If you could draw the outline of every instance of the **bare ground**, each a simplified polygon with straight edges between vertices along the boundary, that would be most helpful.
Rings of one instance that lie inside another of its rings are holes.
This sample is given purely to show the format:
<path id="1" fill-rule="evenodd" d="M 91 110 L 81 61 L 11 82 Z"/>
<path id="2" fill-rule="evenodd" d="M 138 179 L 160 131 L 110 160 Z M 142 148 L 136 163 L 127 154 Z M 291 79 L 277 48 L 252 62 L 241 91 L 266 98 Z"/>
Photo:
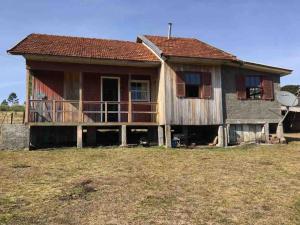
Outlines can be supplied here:
<path id="1" fill-rule="evenodd" d="M 0 224 L 24 225 L 29 224 L 80 224 L 84 225 L 99 224 L 255 224 L 300 224 L 300 142 L 292 142 L 288 145 L 238 147 L 229 149 L 171 150 L 156 148 L 106 149 L 65 149 L 41 151 L 0 151 Z"/>

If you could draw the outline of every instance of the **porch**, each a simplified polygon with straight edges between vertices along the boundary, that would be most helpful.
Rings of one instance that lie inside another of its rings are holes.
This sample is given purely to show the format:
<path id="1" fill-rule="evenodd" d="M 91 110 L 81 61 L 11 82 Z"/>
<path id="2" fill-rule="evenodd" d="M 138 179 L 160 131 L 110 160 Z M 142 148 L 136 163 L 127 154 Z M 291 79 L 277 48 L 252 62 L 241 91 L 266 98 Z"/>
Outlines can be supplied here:
<path id="1" fill-rule="evenodd" d="M 134 125 L 157 125 L 159 121 L 157 98 L 158 98 L 158 89 L 159 77 L 157 68 L 151 67 L 137 67 L 77 64 L 49 62 L 31 61 L 27 61 L 27 90 L 25 122 L 32 126 L 40 126 L 81 125 L 85 126 Z"/>

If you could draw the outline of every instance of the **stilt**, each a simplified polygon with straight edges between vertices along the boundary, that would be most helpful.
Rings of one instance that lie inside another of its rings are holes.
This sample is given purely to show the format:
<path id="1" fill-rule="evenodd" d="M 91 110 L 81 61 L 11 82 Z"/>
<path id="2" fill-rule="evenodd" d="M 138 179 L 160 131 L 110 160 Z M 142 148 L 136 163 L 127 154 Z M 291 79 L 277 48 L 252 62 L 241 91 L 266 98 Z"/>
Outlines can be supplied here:
<path id="1" fill-rule="evenodd" d="M 230 138 L 229 134 L 230 130 L 230 124 L 226 124 L 228 125 L 224 126 L 224 146 L 227 147 L 229 143 L 229 138 Z"/>
<path id="2" fill-rule="evenodd" d="M 172 147 L 171 142 L 171 126 L 169 125 L 165 125 L 165 146 L 166 148 L 170 148 Z"/>
<path id="3" fill-rule="evenodd" d="M 127 127 L 126 125 L 122 125 L 121 128 L 121 147 L 126 147 L 127 145 Z"/>
<path id="4" fill-rule="evenodd" d="M 163 146 L 164 144 L 164 138 L 163 131 L 164 133 L 163 128 L 162 126 L 158 126 L 158 144 L 159 146 Z"/>
<path id="5" fill-rule="evenodd" d="M 265 141 L 266 143 L 270 143 L 269 134 L 269 123 L 265 123 L 264 126 Z"/>
<path id="6" fill-rule="evenodd" d="M 80 125 L 78 126 L 77 127 L 77 148 L 82 148 L 83 147 L 82 138 L 82 126 Z"/>
<path id="7" fill-rule="evenodd" d="M 286 143 L 286 138 L 285 140 L 283 126 L 282 122 L 280 122 L 277 127 L 276 134 L 277 138 L 280 140 L 280 143 Z"/>
<path id="8" fill-rule="evenodd" d="M 97 142 L 96 139 L 97 129 L 96 127 L 88 127 L 87 130 L 87 144 L 90 146 L 94 146 L 98 143 L 95 142 Z"/>
<path id="9" fill-rule="evenodd" d="M 218 142 L 217 146 L 220 147 L 224 147 L 224 129 L 223 125 L 220 125 L 218 129 Z"/>

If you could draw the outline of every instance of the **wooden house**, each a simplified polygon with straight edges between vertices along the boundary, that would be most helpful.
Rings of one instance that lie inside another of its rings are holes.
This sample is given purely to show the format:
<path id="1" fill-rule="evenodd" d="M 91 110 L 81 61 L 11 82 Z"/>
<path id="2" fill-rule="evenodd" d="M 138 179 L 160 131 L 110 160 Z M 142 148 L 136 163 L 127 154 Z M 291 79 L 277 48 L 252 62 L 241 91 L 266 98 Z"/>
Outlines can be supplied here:
<path id="1" fill-rule="evenodd" d="M 291 73 L 291 70 L 243 61 L 232 55 L 196 39 L 145 35 L 139 36 L 135 42 L 38 34 L 31 34 L 7 52 L 14 55 L 22 55 L 26 60 L 26 122 L 30 128 L 30 142 L 32 146 L 40 146 L 49 144 L 78 146 L 114 144 L 120 145 L 137 144 L 144 138 L 150 143 L 170 147 L 175 136 L 182 137 L 184 144 L 200 145 L 212 142 L 218 135 L 218 145 L 222 146 L 248 141 L 268 141 L 270 125 L 278 123 L 281 119 L 280 106 L 275 97 L 280 85 L 280 77 Z"/>

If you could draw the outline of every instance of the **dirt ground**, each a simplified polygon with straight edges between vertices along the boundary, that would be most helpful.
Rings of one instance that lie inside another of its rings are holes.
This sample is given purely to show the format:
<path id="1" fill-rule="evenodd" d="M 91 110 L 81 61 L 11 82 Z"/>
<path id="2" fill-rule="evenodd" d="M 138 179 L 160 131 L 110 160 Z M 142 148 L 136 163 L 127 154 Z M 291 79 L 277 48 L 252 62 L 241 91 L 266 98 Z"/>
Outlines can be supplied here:
<path id="1" fill-rule="evenodd" d="M 289 145 L 255 145 L 225 149 L 177 150 L 157 148 L 106 149 L 62 149 L 38 151 L 0 151 L 0 224 L 18 225 L 35 224 L 87 225 L 112 224 L 258 224 L 300 224 L 300 147 L 299 136 L 291 138 Z"/>

